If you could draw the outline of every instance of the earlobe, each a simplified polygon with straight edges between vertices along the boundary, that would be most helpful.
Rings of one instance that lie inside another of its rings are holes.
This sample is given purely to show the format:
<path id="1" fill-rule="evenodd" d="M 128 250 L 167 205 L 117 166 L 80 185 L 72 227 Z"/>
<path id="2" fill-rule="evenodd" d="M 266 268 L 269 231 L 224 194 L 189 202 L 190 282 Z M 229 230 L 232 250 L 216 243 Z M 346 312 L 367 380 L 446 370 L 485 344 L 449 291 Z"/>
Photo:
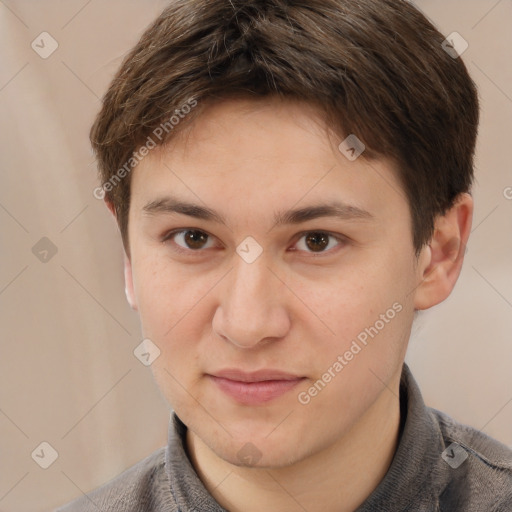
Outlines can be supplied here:
<path id="1" fill-rule="evenodd" d="M 134 291 L 133 280 L 133 275 L 132 271 L 131 262 L 125 252 L 124 257 L 124 268 L 125 288 L 125 292 L 127 300 L 130 306 L 133 310 L 138 311 L 138 308 Z"/>
<path id="2" fill-rule="evenodd" d="M 125 251 L 124 254 L 124 268 L 125 290 L 125 294 L 128 302 L 130 306 L 133 310 L 138 311 L 138 307 L 136 301 L 134 290 L 133 281 L 133 277 L 131 263 L 130 259 L 127 256 Z M 109 210 L 117 223 L 117 216 L 115 208 L 113 202 L 109 200 L 105 197 L 104 200 L 105 204 Z"/>
<path id="3" fill-rule="evenodd" d="M 419 261 L 418 270 L 420 282 L 415 291 L 414 303 L 417 310 L 427 309 L 441 302 L 447 298 L 453 289 L 460 274 L 466 250 L 466 246 L 471 227 L 473 210 L 473 200 L 469 194 L 465 193 L 460 195 L 453 206 L 442 216 L 436 217 L 434 233 L 428 245 L 423 249 Z"/>
<path id="4" fill-rule="evenodd" d="M 104 202 L 106 206 L 117 221 L 117 217 L 114 205 L 112 201 L 110 200 L 105 196 L 104 201 Z"/>

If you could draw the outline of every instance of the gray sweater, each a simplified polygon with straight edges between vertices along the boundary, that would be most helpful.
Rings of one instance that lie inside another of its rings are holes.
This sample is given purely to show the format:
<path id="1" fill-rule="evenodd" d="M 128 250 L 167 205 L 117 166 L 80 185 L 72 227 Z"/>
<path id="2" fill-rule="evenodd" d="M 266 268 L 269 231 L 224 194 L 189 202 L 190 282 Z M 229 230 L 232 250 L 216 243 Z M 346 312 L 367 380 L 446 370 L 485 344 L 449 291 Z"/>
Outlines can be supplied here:
<path id="1" fill-rule="evenodd" d="M 475 429 L 458 423 L 443 413 L 425 406 L 418 385 L 404 362 L 400 389 L 401 425 L 399 445 L 387 474 L 377 487 L 355 512 L 512 512 L 512 450 Z M 56 512 L 226 512 L 208 492 L 197 475 L 187 456 L 184 446 L 186 428 L 174 412 L 170 421 L 168 446 L 158 450 L 103 486 L 61 508 Z"/>

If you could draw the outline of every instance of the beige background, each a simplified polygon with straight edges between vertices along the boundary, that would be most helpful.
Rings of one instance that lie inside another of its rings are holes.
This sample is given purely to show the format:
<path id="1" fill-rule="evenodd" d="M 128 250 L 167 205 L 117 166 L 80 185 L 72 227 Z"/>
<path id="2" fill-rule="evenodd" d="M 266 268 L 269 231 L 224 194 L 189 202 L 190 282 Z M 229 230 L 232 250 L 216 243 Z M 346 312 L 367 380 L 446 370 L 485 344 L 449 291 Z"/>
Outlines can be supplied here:
<path id="1" fill-rule="evenodd" d="M 0 511 L 46 511 L 100 485 L 165 443 L 169 409 L 153 383 L 150 372 L 132 354 L 141 339 L 138 319 L 125 302 L 120 237 L 102 202 L 94 198 L 91 191 L 97 186 L 94 165 L 88 144 L 88 130 L 110 78 L 125 53 L 166 2 L 142 0 L 40 0 L 0 0 L 0 63 L 1 161 L 0 216 L 2 257 L 0 271 L 0 296 L 2 340 L 0 403 Z M 470 45 L 463 57 L 479 87 L 482 101 L 482 121 L 478 149 L 475 217 L 465 265 L 457 287 L 447 301 L 421 316 L 416 324 L 407 359 L 421 385 L 428 403 L 512 446 L 512 202 L 503 192 L 512 185 L 510 158 L 512 123 L 512 3 L 506 0 L 495 1 L 418 1 L 418 5 L 445 33 L 460 32 Z M 60 455 L 54 464 L 43 471 L 30 456 L 42 440 L 51 444 Z M 48 59 L 41 59 L 30 44 L 42 31 L 48 31 L 60 46 Z M 44 264 L 31 251 L 42 237 L 48 237 L 59 251 Z"/>

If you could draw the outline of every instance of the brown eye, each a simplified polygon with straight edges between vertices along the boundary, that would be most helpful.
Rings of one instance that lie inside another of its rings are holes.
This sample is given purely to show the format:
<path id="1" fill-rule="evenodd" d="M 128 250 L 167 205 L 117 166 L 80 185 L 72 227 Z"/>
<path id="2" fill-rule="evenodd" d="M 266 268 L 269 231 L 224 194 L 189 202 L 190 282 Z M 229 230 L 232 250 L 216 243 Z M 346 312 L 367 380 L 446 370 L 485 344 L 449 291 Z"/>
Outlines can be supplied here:
<path id="1" fill-rule="evenodd" d="M 328 244 L 328 240 L 329 236 L 324 233 L 314 233 L 306 236 L 306 244 L 308 248 L 315 252 L 319 251 L 323 251 Z"/>
<path id="2" fill-rule="evenodd" d="M 207 234 L 203 232 L 195 230 L 190 230 L 185 232 L 184 237 L 184 242 L 187 244 L 188 248 L 195 249 L 199 249 L 203 248 L 203 247 L 206 242 L 208 238 Z"/>
<path id="3" fill-rule="evenodd" d="M 210 236 L 206 233 L 202 231 L 193 229 L 189 229 L 187 230 L 178 230 L 168 234 L 163 240 L 163 242 L 172 241 L 175 248 L 178 252 L 184 251 L 195 252 L 211 247 L 213 245 L 207 246 Z"/>
<path id="4" fill-rule="evenodd" d="M 324 253 L 337 245 L 340 245 L 343 241 L 342 237 L 337 237 L 331 234 L 324 232 L 308 232 L 301 237 L 297 243 L 297 248 L 306 252 L 313 253 Z M 337 242 L 335 244 L 331 241 Z"/>

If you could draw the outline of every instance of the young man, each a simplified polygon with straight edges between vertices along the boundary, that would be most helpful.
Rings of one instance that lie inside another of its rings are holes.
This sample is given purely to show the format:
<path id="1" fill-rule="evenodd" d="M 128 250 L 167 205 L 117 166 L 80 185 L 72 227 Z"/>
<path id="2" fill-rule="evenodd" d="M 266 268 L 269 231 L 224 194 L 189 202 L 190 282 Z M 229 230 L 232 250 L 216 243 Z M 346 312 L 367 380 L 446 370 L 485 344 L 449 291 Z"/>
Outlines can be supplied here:
<path id="1" fill-rule="evenodd" d="M 178 0 L 169 5 L 126 58 L 109 89 L 91 133 L 103 184 L 96 191 L 117 219 L 124 243 L 126 291 L 131 306 L 138 311 L 155 379 L 173 409 L 167 445 L 104 486 L 60 510 L 65 511 L 279 511 L 338 512 L 459 511 L 512 511 L 512 453 L 504 445 L 426 406 L 404 359 L 415 313 L 433 306 L 447 298 L 459 277 L 472 220 L 473 158 L 478 121 L 478 95 L 461 59 L 442 43 L 445 39 L 413 5 L 399 0 Z"/>

